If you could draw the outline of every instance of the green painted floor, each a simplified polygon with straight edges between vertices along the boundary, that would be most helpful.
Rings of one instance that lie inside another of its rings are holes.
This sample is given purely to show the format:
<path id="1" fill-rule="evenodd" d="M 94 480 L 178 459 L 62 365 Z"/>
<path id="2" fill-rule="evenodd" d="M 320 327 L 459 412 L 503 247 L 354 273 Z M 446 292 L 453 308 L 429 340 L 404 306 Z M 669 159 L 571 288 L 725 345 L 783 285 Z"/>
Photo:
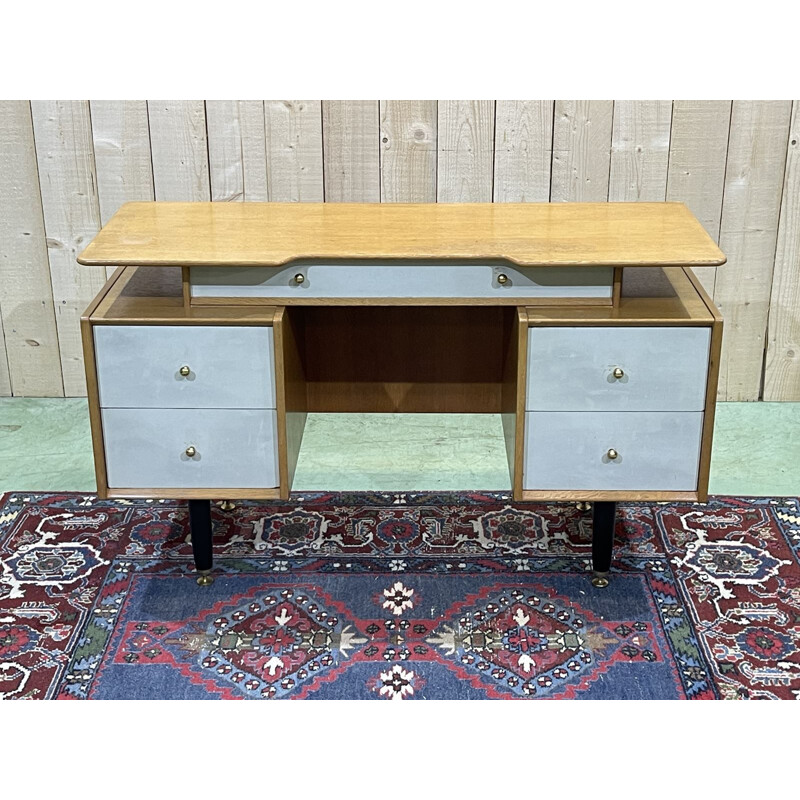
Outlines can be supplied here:
<path id="1" fill-rule="evenodd" d="M 504 490 L 510 486 L 499 416 L 480 415 L 311 414 L 308 421 L 294 483 L 295 490 L 446 490 L 453 489 Z M 0 491 L 73 491 L 93 493 L 95 486 L 86 399 L 0 398 Z M 710 488 L 712 494 L 763 496 L 800 496 L 800 403 L 719 403 L 717 410 Z"/>

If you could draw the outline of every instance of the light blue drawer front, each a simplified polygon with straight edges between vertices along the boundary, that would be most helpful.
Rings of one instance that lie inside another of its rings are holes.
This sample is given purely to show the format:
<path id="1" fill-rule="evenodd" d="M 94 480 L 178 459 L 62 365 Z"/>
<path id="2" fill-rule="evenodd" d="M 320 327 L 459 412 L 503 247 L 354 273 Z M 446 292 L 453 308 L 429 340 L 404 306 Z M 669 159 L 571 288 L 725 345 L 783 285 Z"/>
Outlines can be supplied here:
<path id="1" fill-rule="evenodd" d="M 277 420 L 275 410 L 189 409 L 103 409 L 102 417 L 108 484 L 110 488 L 274 488 L 279 484 L 277 450 Z"/>
<path id="2" fill-rule="evenodd" d="M 525 417 L 524 489 L 588 490 L 696 491 L 697 484 L 703 414 L 694 412 L 527 412 Z M 616 458 L 609 457 L 609 450 L 616 451 Z"/>
<path id="3" fill-rule="evenodd" d="M 99 325 L 94 328 L 100 407 L 141 408 L 276 408 L 275 393 L 273 332 L 271 327 L 219 326 L 135 326 Z M 188 368 L 188 375 L 181 374 L 181 367 Z"/>
<path id="4" fill-rule="evenodd" d="M 539 327 L 530 327 L 527 378 L 527 409 L 539 411 L 700 411 L 704 410 L 709 355 L 710 327 Z"/>
<path id="5" fill-rule="evenodd" d="M 364 262 L 296 264 L 273 268 L 197 267 L 190 270 L 191 297 L 270 297 L 300 301 L 324 298 L 589 298 L 611 299 L 614 270 L 610 267 L 562 268 L 522 268 L 507 264 L 458 263 L 438 261 L 416 261 L 412 263 Z M 298 275 L 302 276 L 302 282 L 295 280 Z"/>

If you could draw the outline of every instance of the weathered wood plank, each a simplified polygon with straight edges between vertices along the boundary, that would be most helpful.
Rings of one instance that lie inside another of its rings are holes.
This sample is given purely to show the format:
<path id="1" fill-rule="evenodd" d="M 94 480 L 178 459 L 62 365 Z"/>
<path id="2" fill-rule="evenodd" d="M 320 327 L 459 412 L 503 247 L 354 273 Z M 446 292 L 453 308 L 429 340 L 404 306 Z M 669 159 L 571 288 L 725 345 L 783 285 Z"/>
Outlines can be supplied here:
<path id="1" fill-rule="evenodd" d="M 491 202 L 493 185 L 495 101 L 448 101 L 438 102 L 437 198 L 439 202 Z"/>
<path id="2" fill-rule="evenodd" d="M 0 101 L 0 279 L 0 312 L 2 316 L 1 339 L 5 330 L 5 350 L 0 340 L 0 394 L 22 396 L 63 396 L 60 358 L 35 149 L 30 103 L 26 101 Z"/>
<path id="3" fill-rule="evenodd" d="M 614 107 L 608 201 L 664 201 L 666 196 L 672 108 L 671 101 L 626 101 L 615 101 Z"/>
<path id="4" fill-rule="evenodd" d="M 570 201 L 599 202 L 608 200 L 608 195 L 613 114 L 613 101 L 556 101 L 554 120 L 552 173 L 550 199 L 554 202 Z"/>
<path id="5" fill-rule="evenodd" d="M 86 392 L 79 318 L 85 308 L 104 284 L 107 275 L 103 268 L 88 268 L 77 264 L 76 257 L 100 229 L 100 214 L 88 101 L 37 101 L 32 102 L 33 125 L 39 172 L 41 194 L 65 396 L 83 396 Z"/>
<path id="6" fill-rule="evenodd" d="M 495 202 L 548 202 L 550 193 L 554 102 L 534 100 L 516 101 L 498 100 L 496 106 L 494 175 L 493 198 Z"/>
<path id="7" fill-rule="evenodd" d="M 266 201 L 268 197 L 264 102 L 260 100 L 243 101 L 206 101 L 206 112 L 211 195 L 212 201 Z"/>
<path id="8" fill-rule="evenodd" d="M 155 199 L 170 201 L 210 201 L 210 186 L 204 101 L 148 101 L 148 105 Z"/>
<path id="9" fill-rule="evenodd" d="M 381 174 L 381 201 L 386 202 L 409 202 L 413 203 L 436 202 L 437 160 L 437 101 L 413 101 L 391 100 L 380 102 Z"/>
<path id="10" fill-rule="evenodd" d="M 268 189 L 268 200 L 276 202 L 322 202 L 324 198 L 324 185 L 321 100 L 267 100 L 265 104 Z"/>
<path id="11" fill-rule="evenodd" d="M 721 221 L 720 246 L 728 258 L 727 264 L 717 272 L 714 299 L 726 320 L 719 379 L 719 397 L 726 400 L 743 401 L 758 400 L 760 392 L 766 333 L 791 110 L 791 101 L 734 101 L 732 113 L 724 196 Z"/>
<path id="12" fill-rule="evenodd" d="M 121 205 L 129 201 L 152 200 L 154 196 L 149 129 L 146 101 L 90 101 L 90 108 L 101 220 L 104 226 Z M 106 272 L 109 278 L 115 267 L 109 267 Z"/>
<path id="13" fill-rule="evenodd" d="M 793 106 L 786 165 L 769 315 L 767 351 L 763 398 L 767 401 L 800 401 L 800 291 L 800 100 L 795 100 Z"/>
<path id="14" fill-rule="evenodd" d="M 322 113 L 324 152 L 325 198 L 326 202 L 380 202 L 379 105 L 378 101 L 327 100 L 322 102 Z"/>
<path id="15" fill-rule="evenodd" d="M 719 241 L 720 221 L 724 188 L 732 101 L 685 101 L 675 100 L 673 106 L 672 127 L 666 200 L 685 202 L 714 240 Z M 713 296 L 717 267 L 698 267 L 693 269 L 709 295 Z"/>

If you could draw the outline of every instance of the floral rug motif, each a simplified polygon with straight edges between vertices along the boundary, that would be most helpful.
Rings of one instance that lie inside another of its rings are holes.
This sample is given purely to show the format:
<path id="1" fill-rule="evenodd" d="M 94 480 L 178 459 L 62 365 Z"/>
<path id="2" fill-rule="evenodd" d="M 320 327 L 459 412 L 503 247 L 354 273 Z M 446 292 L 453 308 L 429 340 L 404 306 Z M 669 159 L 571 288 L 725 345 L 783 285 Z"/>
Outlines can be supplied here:
<path id="1" fill-rule="evenodd" d="M 85 495 L 9 493 L 0 498 L 0 698 L 375 699 L 379 700 L 584 698 L 589 699 L 800 699 L 800 500 L 713 497 L 708 504 L 619 504 L 610 586 L 602 590 L 591 587 L 591 517 L 571 504 L 513 503 L 506 493 L 467 493 L 295 493 L 288 501 L 240 502 L 229 512 L 213 506 L 215 581 L 209 588 L 195 585 L 186 504 L 178 501 L 104 501 Z"/>

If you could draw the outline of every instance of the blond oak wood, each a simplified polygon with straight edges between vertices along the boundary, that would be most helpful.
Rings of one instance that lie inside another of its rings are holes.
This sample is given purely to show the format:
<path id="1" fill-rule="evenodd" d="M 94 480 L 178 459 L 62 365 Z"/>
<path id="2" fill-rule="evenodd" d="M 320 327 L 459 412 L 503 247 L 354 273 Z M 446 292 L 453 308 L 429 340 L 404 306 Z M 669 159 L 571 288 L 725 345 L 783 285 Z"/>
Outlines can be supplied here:
<path id="1" fill-rule="evenodd" d="M 685 101 L 676 100 L 673 104 L 672 127 L 670 142 L 669 165 L 666 200 L 671 201 L 683 201 L 697 217 L 714 241 L 719 241 L 719 234 L 731 114 L 731 101 Z M 697 267 L 693 270 L 699 277 L 706 291 L 713 297 L 716 267 Z"/>
<path id="2" fill-rule="evenodd" d="M 496 104 L 494 154 L 493 198 L 495 202 L 548 202 L 550 195 L 552 138 L 554 102 L 533 100 L 521 101 L 509 101 L 497 100 Z"/>
<path id="3" fill-rule="evenodd" d="M 662 201 L 666 200 L 667 172 L 669 155 L 672 106 L 672 101 L 626 101 L 615 101 L 614 109 L 608 201 Z"/>
<path id="4" fill-rule="evenodd" d="M 381 202 L 423 203 L 436 201 L 437 173 L 437 101 L 424 101 L 385 100 L 380 102 Z"/>
<path id="5" fill-rule="evenodd" d="M 515 425 L 514 436 L 514 463 L 512 475 L 512 485 L 513 497 L 518 500 L 522 498 L 524 471 L 524 427 L 525 423 L 528 352 L 528 315 L 524 308 L 517 308 L 516 352 L 517 356 Z"/>
<path id="6" fill-rule="evenodd" d="M 332 202 L 378 203 L 380 199 L 379 111 L 378 101 L 341 101 L 327 100 L 322 102 L 322 114 L 324 155 L 325 201 Z"/>
<path id="7" fill-rule="evenodd" d="M 118 268 L 106 282 L 101 290 L 85 310 L 80 321 L 80 329 L 83 351 L 89 415 L 92 438 L 93 456 L 95 471 L 97 496 L 101 499 L 108 498 L 108 493 L 104 441 L 100 407 L 95 355 L 94 339 L 92 328 L 91 318 L 106 297 L 123 278 L 126 268 Z"/>
<path id="8" fill-rule="evenodd" d="M 321 100 L 266 100 L 265 105 L 268 187 L 268 200 L 276 202 L 322 202 L 324 198 L 324 180 Z"/>
<path id="9" fill-rule="evenodd" d="M 647 491 L 592 491 L 550 490 L 526 490 L 522 492 L 521 500 L 525 502 L 561 502 L 582 501 L 591 502 L 614 501 L 632 501 L 675 502 L 679 501 L 694 502 L 701 502 L 697 492 Z"/>
<path id="10" fill-rule="evenodd" d="M 282 497 L 279 489 L 250 489 L 228 488 L 221 489 L 217 487 L 208 489 L 198 488 L 191 489 L 183 488 L 116 488 L 108 490 L 100 499 L 174 499 L 179 498 L 184 500 L 217 498 L 223 495 L 225 500 L 276 500 Z"/>
<path id="11" fill-rule="evenodd" d="M 552 173 L 550 198 L 552 202 L 574 201 L 606 201 L 608 197 L 611 141 L 613 114 L 613 102 L 604 100 L 588 101 L 556 101 L 554 119 Z"/>
<path id="12" fill-rule="evenodd" d="M 264 102 L 260 100 L 234 101 L 209 101 L 205 103 L 211 195 L 212 201 L 265 201 L 269 199 L 267 188 L 267 167 Z"/>
<path id="13" fill-rule="evenodd" d="M 800 100 L 795 100 L 790 130 L 777 247 L 769 313 L 768 340 L 765 375 L 764 401 L 800 401 L 800 292 Z"/>
<path id="14" fill-rule="evenodd" d="M 714 425 L 723 333 L 723 321 L 720 313 L 705 290 L 699 277 L 688 268 L 684 268 L 685 275 L 694 287 L 713 319 L 709 355 L 709 367 L 707 381 L 698 476 L 698 501 L 706 502 L 708 495 Z"/>
<path id="15" fill-rule="evenodd" d="M 492 200 L 493 157 L 494 141 L 494 101 L 438 101 L 438 114 L 437 200 L 441 203 L 465 203 L 488 202 Z"/>
<path id="16" fill-rule="evenodd" d="M 723 344 L 719 386 L 721 396 L 728 400 L 753 401 L 760 398 L 765 342 L 782 193 L 791 108 L 791 101 L 735 101 L 733 106 L 720 239 L 720 244 L 730 259 L 725 270 L 718 271 L 715 284 L 714 301 L 723 313 L 727 324 Z"/>
<path id="17" fill-rule="evenodd" d="M 274 322 L 277 373 L 276 380 L 278 403 L 279 449 L 279 468 L 281 476 L 281 497 L 288 498 L 294 478 L 307 416 L 307 390 L 301 352 L 302 348 L 301 333 L 293 312 L 288 309 L 279 309 Z"/>
<path id="18" fill-rule="evenodd" d="M 513 204 L 413 204 L 129 203 L 124 206 L 79 257 L 82 264 L 185 266 L 277 266 L 299 258 L 500 258 L 525 266 L 675 266 L 725 263 L 725 256 L 683 204 L 663 203 Z"/>
<path id="19" fill-rule="evenodd" d="M 624 325 L 647 326 L 681 325 L 710 325 L 714 319 L 684 268 L 665 268 L 663 272 L 674 292 L 674 296 L 658 297 L 621 297 L 617 307 L 576 308 L 564 306 L 542 307 L 527 306 L 529 324 L 565 326 L 582 325 L 589 326 Z"/>
<path id="20" fill-rule="evenodd" d="M 47 253 L 30 105 L 28 101 L 0 101 L 0 287 L 0 395 L 39 396 L 64 396 L 51 281 Z M 5 330 L 5 349 L 2 343 Z"/>
<path id="21" fill-rule="evenodd" d="M 86 388 L 79 320 L 85 307 L 103 286 L 107 278 L 105 270 L 79 268 L 75 257 L 99 230 L 101 225 L 88 101 L 32 101 L 34 133 L 49 261 L 64 390 L 65 396 L 84 396 Z"/>

